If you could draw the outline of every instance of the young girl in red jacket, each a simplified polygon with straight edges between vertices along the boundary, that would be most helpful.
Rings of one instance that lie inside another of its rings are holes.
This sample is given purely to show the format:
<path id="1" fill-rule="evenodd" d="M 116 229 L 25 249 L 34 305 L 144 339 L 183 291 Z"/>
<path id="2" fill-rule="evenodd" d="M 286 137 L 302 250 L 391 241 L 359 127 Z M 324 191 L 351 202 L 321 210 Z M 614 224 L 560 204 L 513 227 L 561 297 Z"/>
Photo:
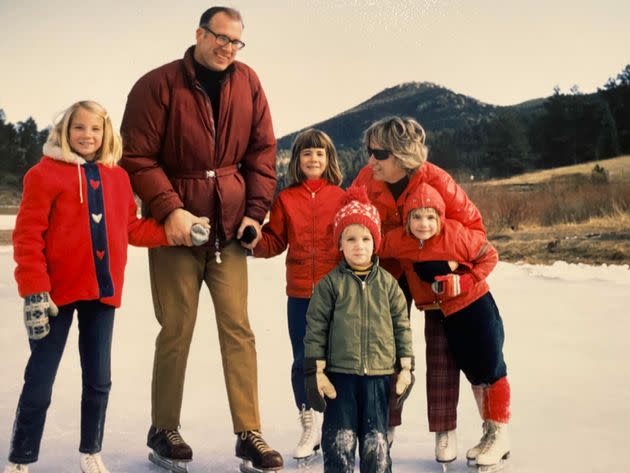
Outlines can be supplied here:
<path id="1" fill-rule="evenodd" d="M 13 234 L 14 258 L 17 264 L 15 272 L 19 293 L 24 299 L 24 319 L 28 334 L 31 353 L 25 370 L 24 383 L 17 410 L 6 473 L 27 472 L 29 463 L 37 461 L 47 411 L 57 370 L 62 356 L 74 313 L 78 312 L 79 344 L 83 380 L 81 410 L 80 468 L 85 473 L 108 473 L 100 457 L 106 411 L 111 383 L 110 372 L 112 334 L 115 308 L 120 307 L 128 243 L 139 246 L 155 247 L 168 244 L 164 228 L 154 220 L 137 218 L 137 210 L 127 173 L 115 164 L 121 156 L 121 142 L 105 109 L 93 101 L 81 101 L 69 107 L 51 131 L 41 161 L 28 171 L 24 178 L 23 195 Z"/>
<path id="2" fill-rule="evenodd" d="M 483 422 L 483 434 L 479 444 L 467 451 L 467 458 L 470 464 L 476 464 L 480 471 L 489 470 L 509 456 L 510 449 L 507 428 L 509 418 L 510 394 L 506 365 L 503 358 L 504 328 L 498 309 L 485 280 L 498 261 L 498 253 L 482 234 L 471 231 L 455 220 L 445 218 L 445 204 L 440 194 L 435 188 L 423 183 L 406 199 L 403 214 L 405 226 L 391 231 L 385 236 L 380 256 L 397 258 L 404 269 L 414 301 L 420 310 L 441 310 L 445 334 L 451 351 L 458 365 L 470 382 Z"/>
<path id="3" fill-rule="evenodd" d="M 292 456 L 298 459 L 309 457 L 319 448 L 321 432 L 321 414 L 313 410 L 306 397 L 303 368 L 304 350 L 303 340 L 306 330 L 306 314 L 313 289 L 319 280 L 339 263 L 339 251 L 333 240 L 333 218 L 342 205 L 345 193 L 339 186 L 342 177 L 335 148 L 329 136 L 320 130 L 309 129 L 300 133 L 293 143 L 288 171 L 290 185 L 276 196 L 271 209 L 269 221 L 262 227 L 262 237 L 253 251 L 254 256 L 268 258 L 281 254 L 288 248 L 286 259 L 287 303 L 288 326 L 293 355 L 291 378 L 295 402 L 299 412 L 302 434 Z"/>

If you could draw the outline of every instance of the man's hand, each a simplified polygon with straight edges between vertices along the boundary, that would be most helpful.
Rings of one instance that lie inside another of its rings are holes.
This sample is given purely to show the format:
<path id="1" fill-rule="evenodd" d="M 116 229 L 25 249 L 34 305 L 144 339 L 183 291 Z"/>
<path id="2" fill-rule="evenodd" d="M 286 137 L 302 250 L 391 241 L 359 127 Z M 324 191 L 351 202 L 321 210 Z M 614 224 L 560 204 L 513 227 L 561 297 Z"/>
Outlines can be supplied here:
<path id="1" fill-rule="evenodd" d="M 241 240 L 241 245 L 249 250 L 253 250 L 261 238 L 261 227 L 258 221 L 246 216 L 244 216 L 237 232 L 236 237 L 239 241 L 243 236 L 243 232 L 247 226 L 252 226 L 256 231 L 256 236 L 250 243 L 246 243 Z"/>
<path id="2" fill-rule="evenodd" d="M 174 210 L 169 214 L 164 223 L 165 230 L 167 237 L 168 243 L 173 246 L 183 245 L 186 246 L 192 246 L 191 229 L 192 225 L 197 223 L 208 229 L 210 228 L 207 218 L 201 217 L 197 217 L 189 212 L 181 208 L 179 208 Z"/>

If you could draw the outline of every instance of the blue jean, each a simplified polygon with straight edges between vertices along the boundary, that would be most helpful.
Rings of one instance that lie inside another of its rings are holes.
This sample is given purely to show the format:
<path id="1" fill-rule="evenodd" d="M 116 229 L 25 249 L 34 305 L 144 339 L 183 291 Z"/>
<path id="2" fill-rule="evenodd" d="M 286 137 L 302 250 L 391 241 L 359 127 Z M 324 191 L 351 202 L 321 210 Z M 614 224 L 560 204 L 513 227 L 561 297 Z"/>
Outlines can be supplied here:
<path id="1" fill-rule="evenodd" d="M 327 403 L 322 428 L 322 448 L 324 463 L 324 473 L 350 473 L 354 471 L 356 447 L 359 443 L 360 473 L 391 473 L 391 461 L 387 437 L 390 383 L 390 376 L 364 376 L 336 373 L 326 373 L 337 392 L 336 399 L 326 399 Z"/>
<path id="2" fill-rule="evenodd" d="M 293 356 L 293 362 L 291 368 L 291 381 L 296 405 L 299 410 L 304 406 L 308 409 L 311 407 L 308 402 L 306 395 L 303 365 L 304 355 L 304 338 L 306 330 L 306 315 L 310 299 L 304 298 L 288 297 L 287 306 L 287 313 L 288 327 Z"/>
<path id="3" fill-rule="evenodd" d="M 24 383 L 17 409 L 10 450 L 9 461 L 22 464 L 37 462 L 48 407 L 51 401 L 52 390 L 57 371 L 66 343 L 75 310 L 78 314 L 79 338 L 79 349 L 82 371 L 81 430 L 79 451 L 83 453 L 95 453 L 101 450 L 105 417 L 111 385 L 111 347 L 115 308 L 97 301 L 81 301 L 59 307 L 59 314 L 55 317 L 50 317 L 50 332 L 45 338 L 38 340 L 29 340 L 31 352 L 24 374 Z"/>
<path id="4" fill-rule="evenodd" d="M 450 350 L 457 363 L 458 367 L 462 370 L 472 385 L 490 385 L 507 375 L 507 369 L 502 350 L 505 338 L 502 320 L 495 302 L 490 292 L 489 292 L 461 310 L 443 318 L 444 329 Z"/>

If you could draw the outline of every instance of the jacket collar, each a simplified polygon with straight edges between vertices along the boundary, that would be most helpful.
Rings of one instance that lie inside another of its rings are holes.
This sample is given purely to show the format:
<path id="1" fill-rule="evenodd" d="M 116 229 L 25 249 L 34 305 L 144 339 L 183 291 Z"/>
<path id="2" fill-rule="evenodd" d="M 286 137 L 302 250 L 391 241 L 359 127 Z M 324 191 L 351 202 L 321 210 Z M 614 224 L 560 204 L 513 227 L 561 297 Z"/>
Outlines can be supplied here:
<path id="1" fill-rule="evenodd" d="M 195 45 L 192 45 L 187 49 L 183 58 L 183 67 L 187 77 L 190 81 L 191 85 L 194 86 L 198 80 L 196 74 L 194 64 L 194 55 Z M 237 61 L 235 61 L 227 67 L 226 79 L 230 77 L 234 72 L 236 68 Z"/>
<path id="2" fill-rule="evenodd" d="M 82 157 L 73 152 L 70 152 L 69 156 L 64 156 L 60 147 L 60 146 L 52 144 L 47 142 L 43 146 L 43 153 L 50 158 L 57 161 L 73 164 L 81 165 L 86 163 L 86 160 Z"/>
<path id="3" fill-rule="evenodd" d="M 376 255 L 372 255 L 372 258 L 371 258 L 373 265 L 368 276 L 367 275 L 366 281 L 372 279 L 379 265 L 379 257 Z M 343 256 L 339 264 L 339 268 L 342 272 L 346 272 L 351 274 L 352 276 L 356 277 L 352 269 L 348 264 Z"/>

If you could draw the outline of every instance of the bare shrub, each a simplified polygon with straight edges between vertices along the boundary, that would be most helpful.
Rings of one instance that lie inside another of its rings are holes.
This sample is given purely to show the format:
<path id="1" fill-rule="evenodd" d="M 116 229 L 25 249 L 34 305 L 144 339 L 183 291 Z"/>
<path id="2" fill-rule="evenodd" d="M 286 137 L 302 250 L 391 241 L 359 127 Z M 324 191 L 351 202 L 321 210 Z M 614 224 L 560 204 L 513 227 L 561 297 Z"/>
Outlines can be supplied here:
<path id="1" fill-rule="evenodd" d="M 493 186 L 478 184 L 465 186 L 468 195 L 481 211 L 487 230 L 491 233 L 509 229 L 516 230 L 526 225 L 550 226 L 565 223 L 579 223 L 594 218 L 599 218 L 622 213 L 630 213 L 630 187 L 627 182 L 606 182 L 591 179 L 589 175 L 576 174 L 555 177 L 543 185 Z"/>
<path id="2" fill-rule="evenodd" d="M 610 178 L 608 170 L 596 163 L 591 172 L 591 181 L 595 184 L 606 184 L 610 182 Z"/>
<path id="3" fill-rule="evenodd" d="M 471 186 L 466 190 L 470 198 L 480 210 L 486 227 L 488 232 L 495 232 L 507 229 L 516 230 L 526 223 L 530 220 L 530 211 L 526 192 L 510 190 L 503 187 L 479 186 Z"/>

